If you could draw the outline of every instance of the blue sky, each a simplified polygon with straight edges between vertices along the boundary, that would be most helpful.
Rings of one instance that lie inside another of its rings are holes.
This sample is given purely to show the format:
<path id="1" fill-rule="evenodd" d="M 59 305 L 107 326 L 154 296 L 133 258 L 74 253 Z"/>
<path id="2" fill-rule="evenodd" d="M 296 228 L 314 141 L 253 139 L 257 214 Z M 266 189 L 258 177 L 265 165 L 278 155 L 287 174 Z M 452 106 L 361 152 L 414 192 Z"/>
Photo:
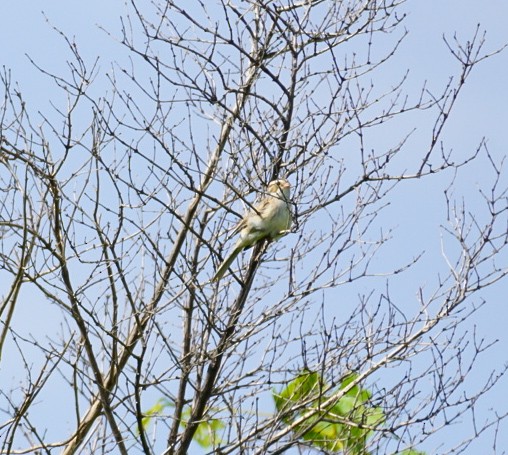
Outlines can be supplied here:
<path id="1" fill-rule="evenodd" d="M 0 65 L 11 70 L 12 79 L 17 82 L 30 109 L 45 111 L 53 103 L 66 103 L 50 79 L 40 74 L 29 61 L 27 55 L 50 72 L 65 72 L 68 52 L 59 35 L 51 27 L 55 27 L 75 40 L 83 56 L 91 62 L 98 56 L 101 70 L 106 71 L 111 61 L 118 58 L 120 46 L 113 38 L 120 28 L 120 15 L 127 11 L 126 6 L 118 0 L 81 2 L 56 0 L 45 3 L 24 0 L 2 4 L 2 26 L 0 30 Z M 408 1 L 404 7 L 408 15 L 406 25 L 409 35 L 385 73 L 386 80 L 377 82 L 389 84 L 391 78 L 401 77 L 409 68 L 409 84 L 417 89 L 426 81 L 430 89 L 437 90 L 445 85 L 450 75 L 458 73 L 458 64 L 451 57 L 442 39 L 443 35 L 452 40 L 455 31 L 460 38 L 472 36 L 478 23 L 487 33 L 485 51 L 492 51 L 508 42 L 508 30 L 506 23 L 508 4 L 505 0 L 488 0 L 484 2 L 469 0 L 430 0 L 426 1 Z M 485 136 L 491 153 L 497 160 L 508 154 L 508 49 L 478 67 L 467 83 L 445 132 L 446 146 L 467 156 Z M 408 185 L 405 192 L 396 196 L 385 213 L 394 222 L 398 248 L 396 254 L 389 255 L 404 262 L 412 258 L 415 237 L 428 239 L 422 248 L 429 252 L 399 292 L 401 297 L 414 298 L 414 290 L 423 278 L 431 280 L 429 271 L 441 257 L 441 232 L 438 225 L 444 221 L 443 189 L 450 176 L 438 179 L 423 191 L 420 185 Z M 483 294 L 488 303 L 469 321 L 465 330 L 489 341 L 500 340 L 480 361 L 480 369 L 474 372 L 471 381 L 480 380 L 492 368 L 500 369 L 508 360 L 508 334 L 506 330 L 508 282 L 503 281 Z M 483 160 L 463 172 L 457 183 L 457 195 L 463 194 L 471 203 L 472 210 L 481 210 L 475 190 L 493 176 Z M 501 413 L 508 411 L 506 396 L 508 381 L 504 380 L 479 406 L 481 419 L 494 409 Z M 466 450 L 466 454 L 491 453 L 493 432 L 487 432 L 482 441 Z M 453 427 L 453 436 L 444 430 L 441 436 L 460 439 L 472 430 L 468 422 Z M 501 429 L 496 453 L 502 453 L 508 446 L 508 426 L 505 422 Z M 418 127 L 414 142 L 429 140 L 422 132 L 427 125 L 400 124 L 401 129 Z M 30 321 L 28 315 L 16 315 L 27 320 L 27 332 L 36 333 L 41 329 L 40 320 Z M 110 30 L 114 36 L 108 36 L 100 27 Z M 352 295 L 361 293 L 363 289 L 355 289 Z M 421 447 L 425 450 L 439 450 L 432 447 Z M 378 139 L 389 141 L 390 137 Z"/>

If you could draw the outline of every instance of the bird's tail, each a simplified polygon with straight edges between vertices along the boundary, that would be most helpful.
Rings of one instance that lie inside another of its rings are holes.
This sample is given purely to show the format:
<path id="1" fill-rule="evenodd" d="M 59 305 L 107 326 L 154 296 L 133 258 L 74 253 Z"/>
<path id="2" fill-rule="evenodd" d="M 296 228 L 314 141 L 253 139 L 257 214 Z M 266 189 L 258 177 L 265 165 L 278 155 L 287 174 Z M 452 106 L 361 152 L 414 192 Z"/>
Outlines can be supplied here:
<path id="1" fill-rule="evenodd" d="M 212 277 L 212 281 L 217 281 L 221 279 L 237 256 L 243 249 L 244 248 L 242 245 L 238 245 L 240 246 L 235 247 L 231 252 L 224 260 L 218 268 L 213 278 Z"/>

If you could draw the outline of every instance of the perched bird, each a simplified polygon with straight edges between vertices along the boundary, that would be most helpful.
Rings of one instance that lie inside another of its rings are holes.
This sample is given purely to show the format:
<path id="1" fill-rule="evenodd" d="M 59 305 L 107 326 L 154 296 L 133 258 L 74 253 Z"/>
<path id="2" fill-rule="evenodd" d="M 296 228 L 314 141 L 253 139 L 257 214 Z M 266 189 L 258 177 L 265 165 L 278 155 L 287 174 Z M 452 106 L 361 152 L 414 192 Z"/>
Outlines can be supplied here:
<path id="1" fill-rule="evenodd" d="M 284 179 L 278 179 L 270 182 L 267 188 L 267 192 L 263 200 L 247 213 L 232 232 L 232 236 L 240 232 L 240 236 L 233 249 L 218 268 L 212 280 L 212 281 L 219 281 L 231 264 L 240 252 L 251 247 L 258 242 L 264 239 L 276 240 L 286 234 L 292 225 L 291 213 L 289 204 L 290 192 L 291 187 L 288 181 Z"/>

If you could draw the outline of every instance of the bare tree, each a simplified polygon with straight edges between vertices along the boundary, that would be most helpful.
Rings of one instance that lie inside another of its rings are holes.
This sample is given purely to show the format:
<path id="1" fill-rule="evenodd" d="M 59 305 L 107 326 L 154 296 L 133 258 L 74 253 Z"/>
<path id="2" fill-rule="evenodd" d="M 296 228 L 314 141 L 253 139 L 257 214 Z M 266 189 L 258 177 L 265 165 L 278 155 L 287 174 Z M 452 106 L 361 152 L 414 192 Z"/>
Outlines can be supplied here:
<path id="1" fill-rule="evenodd" d="M 468 395 L 463 386 L 485 346 L 460 330 L 477 307 L 471 298 L 506 276 L 507 204 L 500 166 L 482 142 L 460 157 L 443 146 L 443 131 L 466 81 L 477 64 L 499 51 L 487 53 L 481 29 L 466 43 L 446 41 L 461 70 L 440 93 L 406 93 L 405 78 L 385 84 L 376 82 L 377 71 L 390 63 L 405 35 L 400 0 L 191 2 L 155 1 L 149 6 L 132 0 L 131 15 L 123 18 L 120 41 L 131 63 L 113 63 L 107 74 L 81 57 L 78 44 L 63 36 L 72 55 L 68 75 L 40 72 L 53 79 L 67 96 L 68 106 L 37 117 L 5 71 L 0 133 L 2 325 L 0 343 L 4 370 L 6 350 L 20 375 L 12 388 L 1 387 L 1 453 L 150 453 L 183 454 L 209 428 L 205 451 L 216 453 L 280 453 L 291 448 L 310 452 L 317 447 L 303 436 L 349 392 L 360 385 L 371 390 L 370 402 L 383 410 L 384 420 L 372 426 L 336 415 L 341 424 L 370 430 L 364 449 L 374 453 L 395 453 L 414 447 L 468 413 L 506 372 L 499 369 Z M 375 264 L 391 242 L 390 225 L 380 230 L 378 220 L 393 195 L 411 180 L 425 185 L 443 171 L 457 176 L 463 167 L 480 159 L 489 162 L 494 175 L 491 187 L 481 191 L 487 217 L 468 210 L 466 203 L 455 200 L 453 178 L 442 199 L 447 212 L 442 244 L 454 247 L 433 288 L 421 285 L 409 310 L 397 298 L 390 280 L 411 270 L 421 257 L 417 245 L 412 260 L 401 256 L 399 265 L 381 274 Z M 226 233 L 263 192 L 269 181 L 283 176 L 292 183 L 293 232 L 278 242 L 261 242 L 239 259 L 221 281 L 209 281 L 232 241 Z M 304 397 L 290 409 L 275 410 L 271 391 L 283 389 L 303 371 L 320 372 L 319 406 L 310 406 L 317 396 Z M 56 315 L 44 338 L 27 337 L 14 315 L 27 300 Z M 435 116 L 426 144 L 409 145 L 411 135 L 396 129 L 398 118 L 422 112 Z M 361 282 L 373 291 L 344 304 L 338 313 L 328 309 Z M 500 424 L 503 414 L 476 427 L 475 435 L 442 451 L 462 451 L 483 429 Z M 389 147 L 372 147 L 369 139 L 383 129 L 394 141 Z M 381 55 L 371 44 L 384 35 L 392 37 L 391 47 Z M 101 97 L 91 90 L 105 75 L 111 87 Z M 50 418 L 39 417 L 44 404 L 54 408 Z M 356 376 L 344 386 L 343 379 L 353 371 Z M 55 388 L 63 403 L 55 402 Z"/>

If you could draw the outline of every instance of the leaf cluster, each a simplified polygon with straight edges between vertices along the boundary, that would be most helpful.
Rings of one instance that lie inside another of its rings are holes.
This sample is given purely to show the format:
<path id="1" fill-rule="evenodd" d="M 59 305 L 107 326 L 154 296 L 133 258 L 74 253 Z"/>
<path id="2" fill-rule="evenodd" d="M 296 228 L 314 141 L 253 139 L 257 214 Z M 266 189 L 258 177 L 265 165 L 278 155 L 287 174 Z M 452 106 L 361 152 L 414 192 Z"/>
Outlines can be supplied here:
<path id="1" fill-rule="evenodd" d="M 277 409 L 284 423 L 293 427 L 293 432 L 300 435 L 302 439 L 314 447 L 334 452 L 341 452 L 357 455 L 365 455 L 369 453 L 367 449 L 369 439 L 377 428 L 381 427 L 385 420 L 385 416 L 382 408 L 371 405 L 371 391 L 356 385 L 348 386 L 359 377 L 354 373 L 347 375 L 340 383 L 339 390 L 344 390 L 343 394 L 337 394 L 336 390 L 328 386 L 320 374 L 316 372 L 304 371 L 293 380 L 280 392 L 273 392 L 273 398 Z M 339 396 L 332 406 L 322 406 L 333 395 Z"/>

